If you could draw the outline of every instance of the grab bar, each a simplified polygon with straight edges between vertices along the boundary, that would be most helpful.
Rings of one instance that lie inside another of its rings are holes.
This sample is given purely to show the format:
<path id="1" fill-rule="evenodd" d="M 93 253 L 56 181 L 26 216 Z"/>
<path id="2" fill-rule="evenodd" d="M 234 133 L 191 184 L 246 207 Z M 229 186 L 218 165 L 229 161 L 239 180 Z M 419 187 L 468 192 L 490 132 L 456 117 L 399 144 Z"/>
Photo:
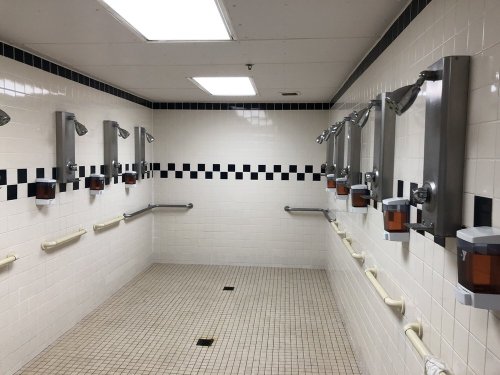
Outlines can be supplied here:
<path id="1" fill-rule="evenodd" d="M 353 249 L 352 244 L 352 239 L 348 237 L 344 238 L 342 240 L 345 246 L 346 247 L 353 258 L 358 260 L 362 263 L 364 263 L 365 259 L 365 257 L 362 253 L 358 253 Z"/>
<path id="2" fill-rule="evenodd" d="M 1 260 L 0 261 L 0 267 L 7 265 L 13 262 L 18 259 L 15 255 L 7 255 L 7 257 Z"/>
<path id="3" fill-rule="evenodd" d="M 345 236 L 346 234 L 346 232 L 339 229 L 338 225 L 338 221 L 334 220 L 332 222 L 331 220 L 331 225 L 336 233 L 341 237 Z"/>
<path id="4" fill-rule="evenodd" d="M 43 250 L 47 250 L 60 246 L 78 238 L 88 232 L 84 229 L 79 229 L 78 232 L 62 237 L 56 240 L 50 241 L 46 241 L 42 242 L 41 247 Z"/>
<path id="5" fill-rule="evenodd" d="M 404 315 L 405 311 L 405 303 L 403 297 L 399 300 L 392 299 L 387 292 L 382 286 L 377 279 L 377 272 L 376 268 L 367 268 L 365 271 L 366 276 L 374 287 L 385 304 L 391 307 L 395 307 L 399 309 L 401 314 Z"/>
<path id="6" fill-rule="evenodd" d="M 290 212 L 321 212 L 330 223 L 334 220 L 329 216 L 329 211 L 328 209 L 316 208 L 293 208 L 289 206 L 285 206 L 283 211 Z"/>
<path id="7" fill-rule="evenodd" d="M 132 218 L 145 212 L 151 210 L 155 208 L 183 208 L 190 209 L 194 207 L 192 203 L 191 203 L 186 204 L 148 204 L 148 206 L 144 208 L 134 212 L 130 213 L 124 213 L 123 215 L 125 220 L 126 219 Z"/>
<path id="8" fill-rule="evenodd" d="M 124 220 L 124 216 L 122 215 L 119 216 L 102 223 L 94 224 L 93 227 L 94 231 L 97 231 L 102 230 L 114 225 L 114 224 L 118 223 L 123 220 Z"/>
<path id="9" fill-rule="evenodd" d="M 420 355 L 423 358 L 427 357 L 432 355 L 428 348 L 426 346 L 421 339 L 423 332 L 422 326 L 420 322 L 414 322 L 404 326 L 404 330 L 405 334 L 416 350 Z M 442 375 L 446 375 L 446 372 L 442 371 L 438 374 Z"/>

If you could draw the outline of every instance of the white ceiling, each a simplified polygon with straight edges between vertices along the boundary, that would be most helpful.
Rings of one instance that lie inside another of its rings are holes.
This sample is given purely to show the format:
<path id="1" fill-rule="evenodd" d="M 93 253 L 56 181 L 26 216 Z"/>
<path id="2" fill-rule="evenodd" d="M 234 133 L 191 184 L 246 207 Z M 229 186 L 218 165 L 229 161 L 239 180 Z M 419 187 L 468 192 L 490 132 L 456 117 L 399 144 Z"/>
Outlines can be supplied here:
<path id="1" fill-rule="evenodd" d="M 117 20 L 96 0 L 0 0 L 0 12 L 2 19 L 0 26 L 0 39 L 9 42 L 152 101 L 171 102 L 190 101 L 211 102 L 230 101 L 279 102 L 283 101 L 328 102 L 357 64 L 407 4 L 407 0 L 223 0 L 236 36 L 236 41 L 189 43 L 147 43 Z M 252 98 L 231 98 L 213 97 L 201 90 L 185 77 L 198 76 L 250 75 L 254 79 L 259 95 Z M 300 97 L 281 97 L 281 91 L 300 91 Z M 251 72 L 245 67 L 247 63 L 255 64 Z"/>

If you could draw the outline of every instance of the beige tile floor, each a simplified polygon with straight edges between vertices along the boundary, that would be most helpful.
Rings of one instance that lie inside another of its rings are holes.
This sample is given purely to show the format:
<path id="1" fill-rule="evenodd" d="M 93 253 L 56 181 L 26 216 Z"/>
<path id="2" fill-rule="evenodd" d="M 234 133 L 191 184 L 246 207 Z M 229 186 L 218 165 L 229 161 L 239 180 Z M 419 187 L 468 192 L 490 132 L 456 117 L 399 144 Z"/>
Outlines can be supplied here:
<path id="1" fill-rule="evenodd" d="M 331 292 L 325 271 L 317 270 L 248 267 L 183 265 L 155 264 L 123 288 L 24 367 L 16 374 L 142 374 L 330 374 L 360 374 L 348 337 Z M 212 347 L 196 346 L 198 338 L 214 338 Z M 234 291 L 223 291 L 223 286 L 235 286 Z"/>

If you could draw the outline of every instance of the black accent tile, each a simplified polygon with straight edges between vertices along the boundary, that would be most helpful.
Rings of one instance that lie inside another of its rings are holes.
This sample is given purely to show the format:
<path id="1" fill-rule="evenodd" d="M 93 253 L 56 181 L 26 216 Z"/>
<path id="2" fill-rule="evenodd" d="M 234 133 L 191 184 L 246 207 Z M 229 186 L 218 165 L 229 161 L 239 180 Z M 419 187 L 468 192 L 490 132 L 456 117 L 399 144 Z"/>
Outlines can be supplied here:
<path id="1" fill-rule="evenodd" d="M 404 195 L 404 181 L 400 180 L 398 180 L 397 183 L 397 197 L 402 198 Z"/>
<path id="2" fill-rule="evenodd" d="M 319 173 L 313 173 L 313 181 L 321 181 L 321 174 Z"/>
<path id="3" fill-rule="evenodd" d="M 213 164 L 213 171 L 220 171 L 220 164 Z"/>
<path id="4" fill-rule="evenodd" d="M 479 196 L 474 196 L 474 226 L 492 226 L 492 200 L 493 199 Z"/>
<path id="5" fill-rule="evenodd" d="M 273 173 L 268 173 L 270 172 L 266 173 L 266 180 L 273 180 L 274 178 L 274 177 Z"/>
<path id="6" fill-rule="evenodd" d="M 91 181 L 90 177 L 85 177 L 84 180 L 84 184 L 85 188 L 90 188 L 90 179 Z"/>
<path id="7" fill-rule="evenodd" d="M 59 190 L 62 194 L 62 192 L 66 192 L 67 188 L 66 183 L 60 183 L 59 186 Z"/>
<path id="8" fill-rule="evenodd" d="M 281 173 L 281 165 L 274 165 L 273 168 L 274 173 Z"/>
<path id="9" fill-rule="evenodd" d="M 205 179 L 213 179 L 213 172 L 207 171 L 205 173 Z"/>
<path id="10" fill-rule="evenodd" d="M 297 173 L 297 180 L 300 181 L 305 181 L 305 174 L 303 173 Z"/>
<path id="11" fill-rule="evenodd" d="M 28 183 L 27 190 L 28 197 L 32 197 L 36 196 L 36 183 Z"/>
<path id="12" fill-rule="evenodd" d="M 175 178 L 180 179 L 178 178 L 183 178 L 183 172 L 181 171 L 176 171 L 175 174 Z"/>
<path id="13" fill-rule="evenodd" d="M 205 164 L 198 164 L 197 170 L 200 171 L 205 171 Z"/>
<path id="14" fill-rule="evenodd" d="M 168 171 L 160 171 L 160 178 L 168 178 Z"/>
<path id="15" fill-rule="evenodd" d="M 228 167 L 228 171 L 231 172 L 235 172 L 236 168 L 235 170 L 235 165 L 233 164 L 229 164 Z"/>
<path id="16" fill-rule="evenodd" d="M 422 223 L 422 209 L 417 209 L 417 223 Z"/>
<path id="17" fill-rule="evenodd" d="M 54 167 L 52 169 L 52 179 L 56 179 L 57 181 L 57 169 L 58 168 Z"/>
<path id="18" fill-rule="evenodd" d="M 118 184 L 119 182 L 119 176 L 114 176 L 113 179 L 114 184 Z"/>
<path id="19" fill-rule="evenodd" d="M 5 169 L 1 169 L 3 170 L 0 170 L 0 185 L 7 185 L 7 171 Z"/>
<path id="20" fill-rule="evenodd" d="M 91 174 L 95 174 L 96 172 L 96 166 L 91 166 L 90 168 L 90 172 Z"/>
<path id="21" fill-rule="evenodd" d="M 7 185 L 7 200 L 14 200 L 18 198 L 18 190 L 17 185 Z"/>
<path id="22" fill-rule="evenodd" d="M 188 163 L 184 163 L 183 166 L 183 171 L 190 171 L 190 164 Z"/>
<path id="23" fill-rule="evenodd" d="M 105 167 L 104 165 L 100 165 L 100 174 L 106 174 L 105 171 Z"/>
<path id="24" fill-rule="evenodd" d="M 297 165 L 290 165 L 289 168 L 289 173 L 297 173 L 298 170 Z"/>
<path id="25" fill-rule="evenodd" d="M 105 185 L 109 185 L 110 183 L 110 178 L 109 177 L 105 177 Z M 123 181 L 123 175 L 122 177 L 122 183 Z"/>
<path id="26" fill-rule="evenodd" d="M 242 180 L 243 178 L 243 172 L 236 172 L 236 179 L 238 180 Z"/>
<path id="27" fill-rule="evenodd" d="M 167 170 L 170 171 L 175 171 L 175 163 L 168 163 Z"/>
<path id="28" fill-rule="evenodd" d="M 410 183 L 410 197 L 409 202 L 411 206 L 417 207 L 417 203 L 414 199 L 412 193 L 412 191 L 416 190 L 418 188 L 418 184 L 416 183 Z"/>
<path id="29" fill-rule="evenodd" d="M 378 208 L 378 203 L 375 199 L 373 202 L 373 208 L 376 209 Z"/>
<path id="30" fill-rule="evenodd" d="M 251 180 L 258 180 L 258 173 L 256 172 L 252 172 L 251 175 Z"/>
<path id="31" fill-rule="evenodd" d="M 24 51 L 18 48 L 14 48 L 14 59 L 19 62 L 24 62 Z"/>
<path id="32" fill-rule="evenodd" d="M 234 291 L 235 287 L 231 286 L 224 286 L 223 289 L 223 291 Z"/>
<path id="33" fill-rule="evenodd" d="M 79 177 L 85 177 L 85 166 L 79 166 Z"/>
<path id="34" fill-rule="evenodd" d="M 258 165 L 258 172 L 266 172 L 266 165 Z"/>
<path id="35" fill-rule="evenodd" d="M 320 168 L 321 173 L 325 173 L 326 169 L 326 165 L 324 164 L 322 164 Z"/>
<path id="36" fill-rule="evenodd" d="M 249 165 L 243 165 L 243 172 L 250 172 L 251 170 L 251 166 Z"/>
<path id="37" fill-rule="evenodd" d="M 27 169 L 17 169 L 17 183 L 19 184 L 23 183 L 27 183 Z"/>
<path id="38" fill-rule="evenodd" d="M 153 170 L 155 171 L 159 171 L 160 169 L 160 163 L 153 163 Z"/>
<path id="39" fill-rule="evenodd" d="M 213 344 L 214 340 L 215 339 L 199 339 L 196 345 L 199 346 L 204 346 L 209 347 Z"/>
<path id="40" fill-rule="evenodd" d="M 281 173 L 281 180 L 289 180 L 289 173 Z"/>
<path id="41" fill-rule="evenodd" d="M 73 190 L 79 190 L 79 181 L 74 181 L 73 184 Z"/>
<path id="42" fill-rule="evenodd" d="M 220 179 L 226 179 L 227 181 L 228 177 L 228 172 L 220 172 Z"/>
<path id="43" fill-rule="evenodd" d="M 434 242 L 439 245 L 443 247 L 445 247 L 445 242 L 446 238 L 442 236 L 434 236 Z"/>
<path id="44" fill-rule="evenodd" d="M 196 171 L 191 171 L 190 174 L 190 178 L 193 179 L 197 179 L 198 177 L 198 172 Z"/>
<path id="45" fill-rule="evenodd" d="M 311 165 L 306 165 L 305 168 L 305 173 L 313 173 L 313 166 Z"/>
<path id="46" fill-rule="evenodd" d="M 31 53 L 25 52 L 24 57 L 24 63 L 30 66 L 33 66 L 33 55 Z"/>
<path id="47" fill-rule="evenodd" d="M 43 168 L 36 168 L 36 178 L 44 178 L 45 176 L 45 169 Z"/>
<path id="48" fill-rule="evenodd" d="M 4 44 L 4 56 L 8 58 L 13 59 L 14 57 L 14 47 L 10 45 L 6 44 Z"/>

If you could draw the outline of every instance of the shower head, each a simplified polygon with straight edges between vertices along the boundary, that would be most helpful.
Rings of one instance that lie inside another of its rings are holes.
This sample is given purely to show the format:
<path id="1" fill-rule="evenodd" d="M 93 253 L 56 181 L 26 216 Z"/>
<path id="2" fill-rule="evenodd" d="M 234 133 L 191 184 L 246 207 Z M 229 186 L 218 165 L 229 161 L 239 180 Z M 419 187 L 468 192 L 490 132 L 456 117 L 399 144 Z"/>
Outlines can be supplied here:
<path id="1" fill-rule="evenodd" d="M 128 131 L 120 127 L 118 123 L 114 122 L 113 125 L 115 127 L 118 129 L 118 136 L 123 137 L 121 138 L 125 139 L 131 134 Z"/>
<path id="2" fill-rule="evenodd" d="M 11 119 L 10 117 L 7 113 L 2 110 L 0 110 L 0 126 L 6 125 Z"/>
<path id="3" fill-rule="evenodd" d="M 149 143 L 150 143 L 154 142 L 155 138 L 156 137 L 153 137 L 150 133 L 146 132 L 145 135 L 148 142 Z"/>
<path id="4" fill-rule="evenodd" d="M 75 119 L 74 120 L 76 133 L 80 136 L 81 136 L 85 135 L 88 131 L 88 129 L 82 124 Z"/>
<path id="5" fill-rule="evenodd" d="M 368 106 L 362 109 L 358 112 L 355 112 L 354 124 L 362 128 L 365 126 L 369 118 L 372 107 L 376 105 L 377 104 L 377 100 L 371 100 L 368 105 Z"/>
<path id="6" fill-rule="evenodd" d="M 421 87 L 426 80 L 435 81 L 441 79 L 441 71 L 424 71 L 419 74 L 419 78 L 414 84 L 402 87 L 392 92 L 388 93 L 386 97 L 386 101 L 390 109 L 394 111 L 397 115 L 401 115 L 409 109 L 415 101 L 420 91 Z"/>
<path id="7" fill-rule="evenodd" d="M 328 130 L 324 130 L 321 135 L 316 138 L 316 142 L 319 144 L 320 144 L 324 143 L 322 142 L 328 139 L 326 138 L 329 134 L 329 132 Z"/>

